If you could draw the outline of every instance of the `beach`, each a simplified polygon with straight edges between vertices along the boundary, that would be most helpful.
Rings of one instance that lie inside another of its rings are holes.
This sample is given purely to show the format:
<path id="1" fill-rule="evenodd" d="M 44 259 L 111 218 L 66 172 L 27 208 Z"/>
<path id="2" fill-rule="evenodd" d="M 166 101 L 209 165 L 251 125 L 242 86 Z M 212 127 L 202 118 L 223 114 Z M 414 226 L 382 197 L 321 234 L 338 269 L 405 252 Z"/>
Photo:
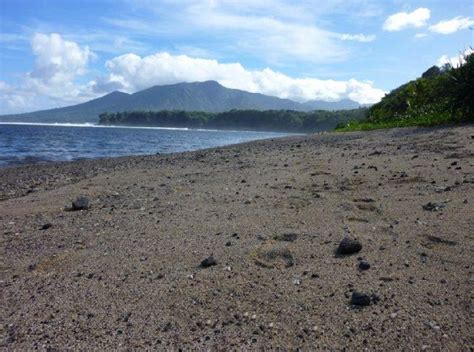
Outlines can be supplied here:
<path id="1" fill-rule="evenodd" d="M 9 350 L 111 350 L 147 349 L 248 350 L 263 349 L 344 350 L 385 350 L 470 351 L 474 346 L 472 335 L 474 212 L 474 125 L 442 128 L 410 128 L 368 132 L 328 133 L 278 138 L 191 152 L 19 166 L 0 169 L 1 287 L 0 318 L 1 349 Z M 335 253 L 344 236 L 357 240 L 363 247 L 351 256 Z M 86 209 L 71 211 L 71 203 L 81 195 L 90 201 Z M 366 294 L 370 299 L 368 306 L 350 303 L 354 292 Z"/>

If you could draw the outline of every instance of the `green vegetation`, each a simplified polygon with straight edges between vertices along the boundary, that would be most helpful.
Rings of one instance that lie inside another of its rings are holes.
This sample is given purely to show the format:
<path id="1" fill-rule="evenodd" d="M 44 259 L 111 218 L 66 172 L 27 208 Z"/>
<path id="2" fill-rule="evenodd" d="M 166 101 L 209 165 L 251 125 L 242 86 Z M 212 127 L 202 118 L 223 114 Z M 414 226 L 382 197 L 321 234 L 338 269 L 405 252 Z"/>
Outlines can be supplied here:
<path id="1" fill-rule="evenodd" d="M 381 101 L 370 108 L 366 119 L 339 124 L 335 130 L 342 131 L 365 130 L 412 126 L 429 126 L 460 123 L 474 120 L 474 53 L 464 56 L 464 62 L 458 67 L 453 67 L 446 65 L 441 68 L 434 66 L 423 73 L 422 77 L 403 85 L 386 95 Z"/>
<path id="2" fill-rule="evenodd" d="M 142 111 L 103 113 L 99 115 L 99 125 L 108 125 L 148 126 L 171 127 L 178 127 L 220 129 L 245 130 L 268 131 L 299 132 L 305 133 L 333 129 L 338 124 L 361 120 L 368 116 L 366 107 L 352 110 L 330 111 L 319 110 L 310 112 L 302 112 L 290 110 L 268 110 L 264 111 L 252 110 L 233 110 L 219 113 L 179 111 Z"/>

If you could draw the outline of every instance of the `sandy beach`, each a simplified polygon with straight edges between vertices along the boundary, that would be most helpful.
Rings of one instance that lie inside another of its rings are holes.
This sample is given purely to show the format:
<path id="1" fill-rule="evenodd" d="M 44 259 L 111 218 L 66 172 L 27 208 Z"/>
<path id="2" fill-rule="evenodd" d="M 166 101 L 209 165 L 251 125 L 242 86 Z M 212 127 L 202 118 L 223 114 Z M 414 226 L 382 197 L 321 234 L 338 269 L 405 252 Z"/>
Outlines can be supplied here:
<path id="1" fill-rule="evenodd" d="M 306 350 L 469 351 L 473 349 L 474 125 L 432 129 L 406 129 L 353 133 L 330 133 L 260 141 L 196 152 L 24 166 L 0 169 L 0 214 L 1 244 L 0 267 L 0 348 L 6 350 L 129 350 L 134 349 L 183 350 L 252 350 L 259 349 Z M 358 253 L 342 256 L 335 253 L 343 237 L 355 238 L 363 247 Z M 89 198 L 89 209 L 70 211 L 71 204 L 79 195 Z M 367 295 L 371 303 L 363 307 L 350 304 L 354 291 Z"/>

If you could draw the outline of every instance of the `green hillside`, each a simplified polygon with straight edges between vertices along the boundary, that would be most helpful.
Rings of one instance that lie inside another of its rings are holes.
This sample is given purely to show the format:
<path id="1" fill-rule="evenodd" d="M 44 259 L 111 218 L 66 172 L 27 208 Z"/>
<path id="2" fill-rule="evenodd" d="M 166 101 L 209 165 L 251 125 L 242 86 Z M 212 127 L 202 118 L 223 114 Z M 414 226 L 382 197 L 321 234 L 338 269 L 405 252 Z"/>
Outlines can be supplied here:
<path id="1" fill-rule="evenodd" d="M 453 67 L 446 65 L 441 68 L 434 66 L 423 73 L 422 77 L 401 86 L 389 93 L 378 103 L 372 106 L 369 110 L 367 118 L 363 120 L 340 124 L 336 129 L 340 131 L 363 130 L 411 126 L 429 126 L 460 123 L 474 120 L 474 53 L 465 56 L 462 64 L 458 67 Z"/>
<path id="2" fill-rule="evenodd" d="M 100 113 L 99 125 L 149 126 L 224 129 L 268 131 L 299 132 L 306 133 L 334 129 L 337 124 L 349 121 L 365 119 L 367 112 L 367 108 L 360 108 L 351 110 L 329 111 L 320 110 L 309 112 L 305 112 L 289 110 L 267 110 L 263 111 L 253 110 L 234 110 L 217 113 L 198 111 L 129 111 L 113 113 Z"/>

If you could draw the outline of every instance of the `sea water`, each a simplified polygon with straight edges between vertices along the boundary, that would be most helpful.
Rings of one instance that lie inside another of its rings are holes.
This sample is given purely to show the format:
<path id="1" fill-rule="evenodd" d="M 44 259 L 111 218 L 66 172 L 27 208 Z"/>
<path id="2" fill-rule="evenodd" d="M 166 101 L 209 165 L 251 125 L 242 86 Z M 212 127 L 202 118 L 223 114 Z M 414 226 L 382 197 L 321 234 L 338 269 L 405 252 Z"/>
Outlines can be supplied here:
<path id="1" fill-rule="evenodd" d="M 240 131 L 202 130 L 179 128 L 98 126 L 87 124 L 44 124 L 0 123 L 0 167 L 30 163 L 57 161 L 66 161 L 82 159 L 91 159 L 109 157 L 190 151 L 262 139 L 278 137 L 288 135 L 284 133 Z"/>

